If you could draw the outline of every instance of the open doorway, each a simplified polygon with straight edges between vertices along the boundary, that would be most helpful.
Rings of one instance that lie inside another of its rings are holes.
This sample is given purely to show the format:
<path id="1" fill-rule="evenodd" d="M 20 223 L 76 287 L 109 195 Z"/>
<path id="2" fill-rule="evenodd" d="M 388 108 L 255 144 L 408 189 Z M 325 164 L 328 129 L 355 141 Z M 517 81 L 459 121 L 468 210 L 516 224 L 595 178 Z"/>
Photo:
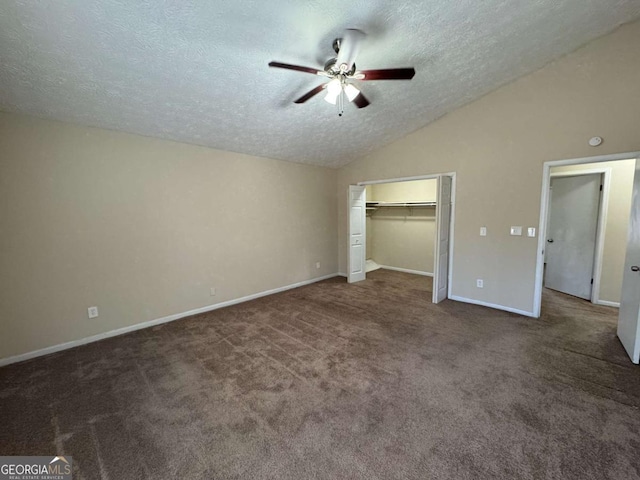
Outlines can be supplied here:
<path id="1" fill-rule="evenodd" d="M 448 297 L 450 278 L 450 260 L 452 248 L 452 224 L 454 189 L 454 174 L 420 177 L 364 182 L 349 187 L 349 235 L 348 262 L 349 268 L 348 281 L 352 283 L 364 280 L 368 272 L 372 278 L 381 275 L 380 271 L 393 271 L 414 276 L 413 280 L 420 289 L 431 295 L 434 304 Z"/>
<path id="2" fill-rule="evenodd" d="M 601 319 L 617 325 L 618 337 L 634 362 L 638 363 L 640 355 L 640 272 L 640 223 L 639 219 L 640 199 L 637 153 L 550 162 L 544 163 L 539 245 L 534 310 L 535 316 L 549 312 L 560 302 Z M 595 305 L 620 308 L 603 308 Z"/>
<path id="3" fill-rule="evenodd" d="M 630 211 L 631 207 L 635 159 L 622 160 L 551 167 L 549 177 L 547 218 L 545 238 L 543 287 L 584 299 L 594 304 L 619 307 L 620 301 Z"/>

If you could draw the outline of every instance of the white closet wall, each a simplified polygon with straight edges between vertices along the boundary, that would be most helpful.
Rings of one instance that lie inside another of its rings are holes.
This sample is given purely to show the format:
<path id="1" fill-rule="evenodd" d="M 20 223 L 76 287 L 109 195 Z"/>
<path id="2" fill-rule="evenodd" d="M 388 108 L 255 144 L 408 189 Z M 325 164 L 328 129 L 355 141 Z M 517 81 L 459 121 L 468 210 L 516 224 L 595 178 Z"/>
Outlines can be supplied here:
<path id="1" fill-rule="evenodd" d="M 367 214 L 366 219 L 366 259 L 373 259 L 373 251 L 372 247 L 373 241 L 373 231 L 372 224 L 371 215 Z M 370 202 L 373 198 L 373 185 L 366 185 L 366 200 Z"/>
<path id="2" fill-rule="evenodd" d="M 371 212 L 367 219 L 367 258 L 372 259 L 380 265 L 417 271 L 425 273 L 433 273 L 434 260 L 433 256 L 436 224 L 435 219 L 435 207 L 401 207 L 383 208 Z M 437 181 L 433 179 L 423 180 L 371 185 L 367 191 L 367 201 L 388 202 L 436 202 Z"/>

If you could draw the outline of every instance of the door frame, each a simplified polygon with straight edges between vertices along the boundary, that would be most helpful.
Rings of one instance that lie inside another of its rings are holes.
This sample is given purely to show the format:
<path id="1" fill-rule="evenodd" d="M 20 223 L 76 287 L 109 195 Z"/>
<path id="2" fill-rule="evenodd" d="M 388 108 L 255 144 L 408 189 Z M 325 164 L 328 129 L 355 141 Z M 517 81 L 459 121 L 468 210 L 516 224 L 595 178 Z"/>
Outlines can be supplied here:
<path id="1" fill-rule="evenodd" d="M 456 194 L 456 172 L 448 172 L 442 173 L 415 176 L 384 179 L 372 180 L 357 182 L 356 185 L 361 186 L 390 183 L 395 183 L 419 180 L 437 179 L 444 176 L 452 177 L 451 192 L 451 214 L 449 227 L 450 233 L 448 259 L 448 288 L 447 299 L 452 297 L 453 272 L 455 231 L 455 216 Z M 437 274 L 434 267 L 434 272 L 433 283 L 436 284 Z M 440 231 L 436 227 L 436 236 L 439 236 Z M 367 236 L 366 227 L 365 229 L 365 242 Z M 436 247 L 434 242 L 434 254 Z M 435 257 L 434 264 L 435 266 Z"/>
<path id="2" fill-rule="evenodd" d="M 548 161 L 543 163 L 543 175 L 541 189 L 540 214 L 539 220 L 537 254 L 534 293 L 533 318 L 540 318 L 542 299 L 544 256 L 544 251 L 546 243 L 546 231 L 549 206 L 549 189 L 552 167 L 575 165 L 591 163 L 596 163 L 621 160 L 640 159 L 640 152 L 631 152 L 578 158 L 561 160 Z"/>
<path id="3" fill-rule="evenodd" d="M 603 167 L 580 170 L 569 170 L 561 172 L 550 173 L 550 179 L 548 189 L 551 189 L 551 179 L 556 178 L 592 175 L 600 175 L 600 180 L 602 183 L 602 192 L 600 195 L 600 199 L 597 216 L 596 237 L 594 249 L 594 261 L 592 274 L 593 282 L 591 289 L 591 303 L 601 305 L 614 306 L 618 307 L 619 303 L 600 300 L 600 285 L 603 265 L 604 241 L 609 199 L 612 172 L 610 167 Z M 547 217 L 547 224 L 552 209 L 548 208 Z M 544 240 L 546 241 L 546 231 Z"/>

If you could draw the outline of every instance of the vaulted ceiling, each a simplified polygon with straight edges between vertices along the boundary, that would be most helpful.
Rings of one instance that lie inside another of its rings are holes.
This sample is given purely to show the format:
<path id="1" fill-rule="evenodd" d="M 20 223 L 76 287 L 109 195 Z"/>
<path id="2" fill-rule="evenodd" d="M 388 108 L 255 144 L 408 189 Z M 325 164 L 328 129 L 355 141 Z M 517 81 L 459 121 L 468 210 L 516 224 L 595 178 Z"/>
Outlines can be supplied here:
<path id="1" fill-rule="evenodd" d="M 410 0 L 385 1 L 289 0 L 193 0 L 189 1 L 63 0 L 36 2 L 29 0 L 4 0 L 0 5 L 0 109 L 261 156 L 328 166 L 340 166 L 421 127 L 464 104 L 640 16 L 639 0 Z M 359 69 L 414 66 L 417 73 L 412 81 L 373 81 L 360 84 L 372 104 L 360 110 L 348 104 L 343 117 L 319 95 L 300 106 L 292 101 L 323 81 L 320 77 L 298 72 L 267 68 L 270 60 L 320 67 L 334 54 L 330 44 L 346 28 L 359 28 L 368 34 L 356 62 Z"/>

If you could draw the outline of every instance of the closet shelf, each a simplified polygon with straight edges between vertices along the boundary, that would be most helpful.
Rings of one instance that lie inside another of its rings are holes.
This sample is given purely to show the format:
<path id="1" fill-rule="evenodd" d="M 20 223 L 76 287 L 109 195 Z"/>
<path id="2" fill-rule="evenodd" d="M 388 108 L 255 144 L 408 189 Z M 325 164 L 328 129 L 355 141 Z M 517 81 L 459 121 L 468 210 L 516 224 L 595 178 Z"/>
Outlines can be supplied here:
<path id="1" fill-rule="evenodd" d="M 436 202 L 373 202 L 366 202 L 366 210 L 374 211 L 380 208 L 415 208 L 436 207 Z"/>

